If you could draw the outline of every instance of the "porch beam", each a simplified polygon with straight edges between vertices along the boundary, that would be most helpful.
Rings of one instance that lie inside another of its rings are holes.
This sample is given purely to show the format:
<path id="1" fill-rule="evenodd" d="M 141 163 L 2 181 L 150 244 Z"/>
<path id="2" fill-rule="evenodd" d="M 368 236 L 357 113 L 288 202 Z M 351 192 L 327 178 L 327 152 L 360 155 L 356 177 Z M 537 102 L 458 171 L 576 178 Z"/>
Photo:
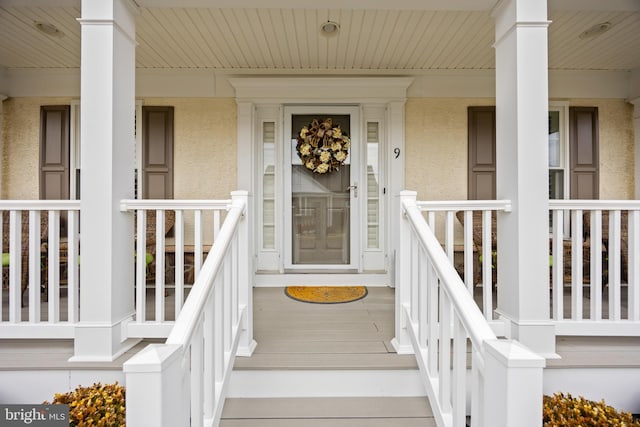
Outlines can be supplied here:
<path id="1" fill-rule="evenodd" d="M 495 19 L 496 83 L 496 142 L 497 198 L 512 201 L 512 212 L 497 212 L 498 252 L 497 313 L 508 325 L 507 334 L 540 354 L 551 355 L 555 353 L 555 340 L 554 327 L 550 321 L 548 255 L 549 251 L 548 196 L 548 97 L 547 4 L 537 0 L 502 0 L 492 12 Z"/>
<path id="2" fill-rule="evenodd" d="M 106 361 L 115 359 L 138 341 L 127 339 L 125 325 L 134 313 L 134 279 L 133 216 L 120 211 L 120 200 L 133 198 L 134 183 L 135 51 L 135 16 L 138 8 L 130 0 L 82 0 L 81 28 L 81 232 L 80 322 L 75 334 L 75 349 L 72 361 Z"/>

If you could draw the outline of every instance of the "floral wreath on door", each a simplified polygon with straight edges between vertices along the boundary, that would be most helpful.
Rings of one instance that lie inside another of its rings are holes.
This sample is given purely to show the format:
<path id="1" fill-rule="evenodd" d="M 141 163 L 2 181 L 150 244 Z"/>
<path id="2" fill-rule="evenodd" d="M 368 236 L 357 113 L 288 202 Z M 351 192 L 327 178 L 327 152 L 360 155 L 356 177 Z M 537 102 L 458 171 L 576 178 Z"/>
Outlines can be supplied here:
<path id="1" fill-rule="evenodd" d="M 343 132 L 339 125 L 334 127 L 331 118 L 327 118 L 323 120 L 313 119 L 311 123 L 301 129 L 298 135 L 296 149 L 297 153 L 305 167 L 315 173 L 322 174 L 330 173 L 338 170 L 344 163 L 348 157 L 350 146 L 350 139 L 348 135 Z"/>

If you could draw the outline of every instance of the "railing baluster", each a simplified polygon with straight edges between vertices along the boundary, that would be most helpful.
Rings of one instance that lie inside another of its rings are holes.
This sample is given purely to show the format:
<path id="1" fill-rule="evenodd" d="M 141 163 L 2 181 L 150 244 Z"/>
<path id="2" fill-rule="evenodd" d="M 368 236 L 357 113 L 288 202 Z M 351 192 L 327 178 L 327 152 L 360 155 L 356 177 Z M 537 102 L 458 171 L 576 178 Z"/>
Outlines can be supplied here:
<path id="1" fill-rule="evenodd" d="M 156 246 L 155 269 L 155 322 L 164 322 L 165 318 L 165 239 L 165 211 L 157 208 L 156 213 Z"/>
<path id="2" fill-rule="evenodd" d="M 40 247 L 41 243 L 40 228 L 40 211 L 29 210 L 29 238 L 28 242 L 29 246 L 29 283 L 28 288 L 29 310 L 29 323 L 37 323 L 41 321 L 41 289 L 40 285 L 41 281 L 41 254 Z M 51 314 L 49 311 L 49 321 L 51 321 Z"/>
<path id="3" fill-rule="evenodd" d="M 454 213 L 453 211 L 446 211 L 445 220 L 445 251 L 449 259 L 453 263 L 454 261 L 454 229 L 453 225 Z"/>
<path id="4" fill-rule="evenodd" d="M 67 249 L 67 286 L 68 304 L 67 308 L 68 312 L 68 321 L 76 324 L 79 320 L 79 255 L 78 238 L 79 215 L 78 211 L 68 210 L 67 213 L 68 222 Z"/>
<path id="5" fill-rule="evenodd" d="M 215 332 L 214 305 L 213 292 L 207 299 L 204 312 L 203 330 L 204 340 L 203 346 L 204 364 L 204 385 L 203 389 L 204 415 L 206 419 L 213 417 L 216 404 L 215 386 L 216 384 L 213 373 L 215 368 L 214 353 L 215 352 L 214 341 Z"/>
<path id="6" fill-rule="evenodd" d="M 572 256 L 571 263 L 571 275 L 572 279 L 571 288 L 571 311 L 573 320 L 582 320 L 583 318 L 583 231 L 583 217 L 582 210 L 571 210 L 571 222 L 573 225 L 573 230 L 571 238 L 571 252 Z"/>
<path id="7" fill-rule="evenodd" d="M 554 320 L 562 320 L 564 317 L 564 303 L 563 299 L 564 289 L 564 280 L 563 241 L 564 232 L 563 229 L 564 223 L 562 210 L 554 210 L 553 215 L 552 257 L 552 307 L 553 305 L 552 316 Z"/>
<path id="8" fill-rule="evenodd" d="M 183 210 L 177 209 L 175 213 L 174 235 L 175 239 L 174 262 L 175 271 L 174 272 L 174 307 L 176 315 L 179 313 L 183 305 L 184 299 L 184 274 L 185 268 L 184 243 L 184 214 Z"/>
<path id="9" fill-rule="evenodd" d="M 199 209 L 194 211 L 194 263 L 193 267 L 194 271 L 194 280 L 198 275 L 202 266 L 203 258 L 203 243 L 202 239 L 203 235 L 202 210 Z"/>
<path id="10" fill-rule="evenodd" d="M 137 212 L 137 216 L 136 259 L 136 322 L 141 323 L 145 322 L 146 318 L 146 283 L 147 279 L 146 258 L 146 230 L 147 218 L 146 211 L 139 209 Z"/>
<path id="11" fill-rule="evenodd" d="M 418 297 L 417 301 L 418 309 L 419 341 L 421 346 L 427 346 L 428 342 L 428 329 L 427 331 L 428 319 L 428 287 L 428 260 L 423 248 L 419 245 L 419 256 L 417 260 L 418 276 Z"/>
<path id="12" fill-rule="evenodd" d="M 410 255 L 411 261 L 410 266 L 411 266 L 409 274 L 410 280 L 410 310 L 412 318 L 416 318 L 417 314 L 418 306 L 414 303 L 417 301 L 418 289 L 420 285 L 419 280 L 419 265 L 417 261 L 419 257 L 419 249 L 418 242 L 412 238 L 410 248 Z"/>
<path id="13" fill-rule="evenodd" d="M 213 220 L 214 218 L 213 225 L 213 241 L 214 239 L 214 242 L 218 235 L 220 228 L 220 211 L 216 210 L 213 214 Z"/>
<path id="14" fill-rule="evenodd" d="M 492 225 L 492 211 L 488 210 L 484 210 L 482 216 L 482 274 L 483 282 L 482 286 L 483 304 L 483 310 L 486 320 L 493 320 L 493 271 L 492 273 L 493 266 L 492 239 L 491 233 Z"/>
<path id="15" fill-rule="evenodd" d="M 190 395 L 191 399 L 190 409 L 191 415 L 191 426 L 203 426 L 203 414 L 204 410 L 203 405 L 204 384 L 203 379 L 204 366 L 203 347 L 203 325 L 201 320 L 199 326 L 195 331 L 190 345 L 191 353 L 190 379 L 191 389 Z"/>
<path id="16" fill-rule="evenodd" d="M 591 286 L 590 297 L 591 320 L 602 320 L 602 230 L 602 210 L 593 210 L 591 213 L 591 232 L 590 230 L 591 240 L 590 267 Z"/>
<path id="17" fill-rule="evenodd" d="M 453 372 L 452 393 L 453 427 L 466 427 L 466 417 L 467 363 L 467 335 L 462 324 L 457 317 L 454 317 L 453 354 Z"/>
<path id="18" fill-rule="evenodd" d="M 451 390 L 451 330 L 452 310 L 451 303 L 448 296 L 445 291 L 443 286 L 440 286 L 440 306 L 439 349 L 439 367 L 438 371 L 439 385 L 439 398 L 442 411 L 446 414 L 451 413 L 452 409 L 450 396 Z"/>
<path id="19" fill-rule="evenodd" d="M 9 321 L 12 323 L 17 323 L 21 321 L 21 303 L 22 299 L 21 288 L 22 279 L 21 268 L 22 247 L 21 240 L 22 220 L 20 211 L 10 210 L 9 257 Z"/>
<path id="20" fill-rule="evenodd" d="M 628 218 L 629 241 L 628 256 L 628 304 L 629 320 L 636 322 L 640 321 L 640 266 L 636 260 L 640 259 L 640 210 L 629 211 Z"/>
<path id="21" fill-rule="evenodd" d="M 620 210 L 611 210 L 609 213 L 609 235 L 607 248 L 608 260 L 609 310 L 609 320 L 621 320 L 621 308 L 620 304 L 621 298 L 621 278 L 620 261 L 621 257 L 620 226 L 621 213 Z"/>
<path id="22" fill-rule="evenodd" d="M 469 210 L 464 212 L 464 275 L 465 283 L 471 295 L 474 296 L 474 274 L 473 255 L 474 251 L 473 244 L 473 211 Z"/>
<path id="23" fill-rule="evenodd" d="M 52 210 L 48 214 L 49 244 L 49 249 L 48 294 L 48 323 L 55 323 L 59 322 L 60 304 L 60 266 L 59 257 L 60 251 L 59 247 L 60 225 L 60 212 Z"/>
<path id="24" fill-rule="evenodd" d="M 427 315 L 428 341 L 427 345 L 428 365 L 429 372 L 434 374 L 437 372 L 438 362 L 437 358 L 438 354 L 438 279 L 432 265 L 431 260 L 427 259 L 427 284 L 426 282 L 427 290 L 428 313 Z"/>

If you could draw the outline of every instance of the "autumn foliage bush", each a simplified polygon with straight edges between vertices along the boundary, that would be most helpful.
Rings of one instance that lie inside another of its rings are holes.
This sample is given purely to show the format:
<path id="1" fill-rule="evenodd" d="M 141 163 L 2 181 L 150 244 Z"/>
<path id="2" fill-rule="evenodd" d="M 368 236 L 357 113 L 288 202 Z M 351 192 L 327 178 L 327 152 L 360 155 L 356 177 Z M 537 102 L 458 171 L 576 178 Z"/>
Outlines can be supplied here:
<path id="1" fill-rule="evenodd" d="M 126 415 L 125 410 L 125 388 L 117 383 L 111 384 L 106 384 L 96 383 L 89 387 L 77 387 L 74 391 L 66 393 L 56 393 L 54 397 L 53 404 L 65 404 L 69 405 L 69 414 L 70 426 L 84 427 L 85 426 L 108 427 L 118 427 L 125 426 Z"/>
<path id="2" fill-rule="evenodd" d="M 598 402 L 587 400 L 581 396 L 576 398 L 569 394 L 557 393 L 552 396 L 543 396 L 543 427 L 633 427 L 640 426 L 640 422 L 634 420 L 630 413 L 618 411 L 614 408 L 605 404 L 604 400 Z"/>

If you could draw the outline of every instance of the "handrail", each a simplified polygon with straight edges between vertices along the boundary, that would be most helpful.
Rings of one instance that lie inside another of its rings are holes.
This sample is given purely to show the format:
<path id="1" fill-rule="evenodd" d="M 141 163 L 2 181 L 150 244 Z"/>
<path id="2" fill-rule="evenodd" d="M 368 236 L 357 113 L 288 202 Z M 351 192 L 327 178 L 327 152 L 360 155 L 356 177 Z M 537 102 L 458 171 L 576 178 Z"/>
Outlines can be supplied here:
<path id="1" fill-rule="evenodd" d="M 252 323 L 252 303 L 247 208 L 248 192 L 234 192 L 226 217 L 189 295 L 164 344 L 151 344 L 124 364 L 127 384 L 127 426 L 136 427 L 151 425 L 160 427 L 217 426 L 221 416 L 230 376 L 236 356 L 250 356 L 256 344 L 253 340 Z"/>
<path id="2" fill-rule="evenodd" d="M 549 200 L 549 208 L 555 210 L 593 210 L 597 209 L 602 210 L 640 210 L 640 200 L 582 200 L 560 199 Z"/>
<path id="3" fill-rule="evenodd" d="M 417 208 L 421 211 L 464 211 L 487 210 L 491 210 L 511 212 L 512 206 L 510 200 L 459 200 L 455 201 L 416 201 Z"/>
<path id="4" fill-rule="evenodd" d="M 202 209 L 227 209 L 231 203 L 231 200 L 208 200 L 186 199 L 125 199 L 120 202 L 120 210 L 122 211 L 135 210 L 133 209 L 142 210 L 175 209 L 191 210 Z"/>
<path id="5" fill-rule="evenodd" d="M 453 266 L 451 254 L 446 254 L 421 210 L 433 211 L 439 205 L 416 201 L 416 192 L 402 191 L 400 195 L 398 242 L 396 256 L 396 336 L 392 342 L 398 353 L 415 355 L 437 425 L 443 427 L 464 426 L 470 412 L 472 425 L 482 427 L 537 426 L 542 408 L 542 370 L 546 361 L 516 341 L 499 339 L 473 299 L 473 290 L 466 287 Z M 504 210 L 506 203 L 484 203 L 484 217 L 490 217 L 490 210 Z M 451 204 L 440 203 L 447 216 L 447 229 L 452 233 Z M 467 208 L 467 218 L 477 208 L 478 202 L 457 204 L 456 208 Z M 468 359 L 469 341 L 471 353 L 470 366 Z"/>
<path id="6" fill-rule="evenodd" d="M 166 340 L 166 344 L 174 344 L 185 345 L 189 343 L 197 326 L 198 321 L 206 302 L 207 297 L 210 293 L 214 283 L 213 279 L 216 275 L 221 265 L 239 221 L 243 215 L 246 208 L 242 201 L 235 200 L 232 204 L 231 208 L 217 238 L 212 247 L 209 255 L 204 262 L 201 272 L 195 282 L 192 290 L 176 320 L 175 324 Z"/>
<path id="7" fill-rule="evenodd" d="M 417 206 L 404 202 L 403 207 L 404 211 L 409 218 L 412 226 L 422 245 L 427 252 L 440 279 L 441 285 L 449 295 L 455 308 L 459 315 L 461 320 L 471 339 L 475 345 L 482 346 L 483 341 L 497 338 L 475 302 L 465 287 L 462 281 L 433 233 L 427 226 Z"/>
<path id="8" fill-rule="evenodd" d="M 80 210 L 80 200 L 0 200 L 0 210 L 24 210 L 39 211 L 62 210 Z"/>

